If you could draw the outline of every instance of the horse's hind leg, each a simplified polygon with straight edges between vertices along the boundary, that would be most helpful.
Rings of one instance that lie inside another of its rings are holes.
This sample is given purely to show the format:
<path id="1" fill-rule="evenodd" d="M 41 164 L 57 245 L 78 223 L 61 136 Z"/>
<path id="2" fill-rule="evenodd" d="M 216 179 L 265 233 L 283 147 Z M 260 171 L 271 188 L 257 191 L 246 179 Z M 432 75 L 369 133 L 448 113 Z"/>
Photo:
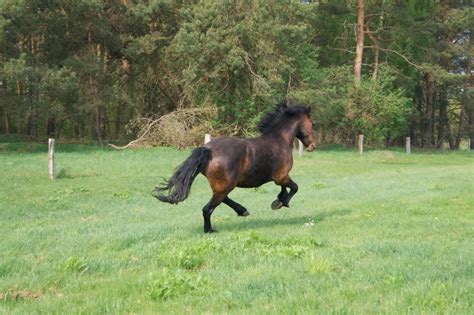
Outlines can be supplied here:
<path id="1" fill-rule="evenodd" d="M 291 199 L 296 193 L 298 189 L 298 185 L 289 177 L 282 183 L 280 183 L 280 185 L 282 189 L 276 200 L 272 203 L 271 208 L 274 210 L 280 209 L 282 206 L 289 207 L 289 203 Z M 290 189 L 289 193 L 286 192 L 286 186 Z"/>
<path id="2" fill-rule="evenodd" d="M 292 198 L 296 193 L 298 190 L 298 186 L 290 177 L 287 185 L 290 189 L 289 193 L 283 201 L 283 206 L 288 207 L 289 207 L 289 203 Z"/>
<path id="3" fill-rule="evenodd" d="M 211 222 L 210 218 L 211 218 L 212 213 L 217 206 L 226 198 L 227 194 L 223 193 L 213 193 L 213 195 L 211 199 L 204 207 L 202 211 L 203 211 L 204 225 L 204 232 L 207 233 L 211 233 L 216 232 L 216 231 L 212 229 Z"/>
<path id="4" fill-rule="evenodd" d="M 288 191 L 287 193 L 286 187 L 282 186 L 281 187 L 281 192 L 278 194 L 277 199 L 283 202 L 286 198 L 288 195 Z"/>
<path id="5" fill-rule="evenodd" d="M 238 203 L 232 200 L 231 200 L 227 195 L 223 201 L 224 205 L 225 204 L 232 208 L 238 215 L 239 216 L 247 216 L 250 214 L 245 207 L 244 207 Z"/>
<path id="6" fill-rule="evenodd" d="M 283 203 L 283 202 L 286 198 L 288 194 L 288 193 L 285 186 L 281 186 L 281 190 L 279 194 L 278 195 L 276 200 L 272 202 L 271 208 L 274 210 L 276 210 L 282 207 Z"/>

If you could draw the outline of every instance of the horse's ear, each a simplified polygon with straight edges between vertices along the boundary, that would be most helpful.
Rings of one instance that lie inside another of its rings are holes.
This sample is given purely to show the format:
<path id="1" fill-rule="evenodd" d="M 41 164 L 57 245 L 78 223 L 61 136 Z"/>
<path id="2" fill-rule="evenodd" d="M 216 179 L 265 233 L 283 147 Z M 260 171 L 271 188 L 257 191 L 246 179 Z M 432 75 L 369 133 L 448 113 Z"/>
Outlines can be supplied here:
<path id="1" fill-rule="evenodd" d="M 311 106 L 310 108 L 309 106 L 305 108 L 305 112 L 309 117 L 311 113 Z"/>

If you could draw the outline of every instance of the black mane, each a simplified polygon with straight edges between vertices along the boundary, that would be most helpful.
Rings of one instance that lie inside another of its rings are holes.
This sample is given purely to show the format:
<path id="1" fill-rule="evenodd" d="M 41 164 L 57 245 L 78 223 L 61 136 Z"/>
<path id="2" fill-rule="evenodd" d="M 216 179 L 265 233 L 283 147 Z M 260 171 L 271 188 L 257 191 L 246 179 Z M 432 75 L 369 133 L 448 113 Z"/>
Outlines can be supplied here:
<path id="1" fill-rule="evenodd" d="M 271 128 L 277 124 L 283 119 L 288 116 L 290 116 L 307 112 L 307 108 L 300 106 L 288 106 L 285 100 L 275 106 L 274 110 L 264 115 L 260 121 L 257 126 L 258 130 L 263 134 L 268 132 Z"/>

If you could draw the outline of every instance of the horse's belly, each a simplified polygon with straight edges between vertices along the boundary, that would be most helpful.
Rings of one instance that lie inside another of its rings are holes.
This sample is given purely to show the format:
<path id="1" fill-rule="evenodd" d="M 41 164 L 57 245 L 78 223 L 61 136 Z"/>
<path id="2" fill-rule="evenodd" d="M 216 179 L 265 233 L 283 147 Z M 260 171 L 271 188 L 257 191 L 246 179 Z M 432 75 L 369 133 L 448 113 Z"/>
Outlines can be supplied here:
<path id="1" fill-rule="evenodd" d="M 264 181 L 247 181 L 240 183 L 237 184 L 237 187 L 244 188 L 251 188 L 258 187 L 270 181 L 271 180 L 268 180 Z"/>
<path id="2" fill-rule="evenodd" d="M 248 174 L 244 177 L 239 179 L 238 184 L 237 182 L 237 187 L 246 188 L 258 187 L 270 181 L 271 181 L 271 172 L 267 172 L 263 171 L 265 172 L 256 172 L 254 173 L 252 172 Z"/>

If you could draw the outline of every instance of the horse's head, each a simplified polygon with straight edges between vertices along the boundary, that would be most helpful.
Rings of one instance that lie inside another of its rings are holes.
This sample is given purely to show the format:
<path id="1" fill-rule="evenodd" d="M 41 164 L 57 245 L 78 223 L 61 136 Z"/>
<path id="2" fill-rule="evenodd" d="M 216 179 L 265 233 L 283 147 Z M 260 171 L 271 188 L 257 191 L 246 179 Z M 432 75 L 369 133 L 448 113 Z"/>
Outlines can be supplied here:
<path id="1" fill-rule="evenodd" d="M 305 112 L 301 114 L 300 128 L 297 133 L 296 136 L 298 139 L 302 141 L 305 146 L 306 146 L 308 151 L 312 151 L 316 148 L 316 143 L 313 128 L 314 124 L 311 118 L 311 107 L 306 107 Z"/>

